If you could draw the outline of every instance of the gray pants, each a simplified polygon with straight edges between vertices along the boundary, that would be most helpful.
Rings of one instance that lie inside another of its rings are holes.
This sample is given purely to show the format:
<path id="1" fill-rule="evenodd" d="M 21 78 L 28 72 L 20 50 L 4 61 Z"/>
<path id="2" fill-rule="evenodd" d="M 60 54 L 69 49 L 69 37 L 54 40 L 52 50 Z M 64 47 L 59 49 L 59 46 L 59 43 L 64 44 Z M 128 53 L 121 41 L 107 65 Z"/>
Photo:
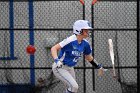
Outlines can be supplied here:
<path id="1" fill-rule="evenodd" d="M 58 68 L 57 69 L 56 64 L 55 62 L 52 66 L 52 68 L 54 75 L 64 83 L 64 85 L 66 85 L 68 90 L 72 92 L 77 93 L 78 89 L 78 85 L 75 79 L 75 72 L 73 67 L 69 67 L 65 65 L 62 66 L 62 68 Z"/>

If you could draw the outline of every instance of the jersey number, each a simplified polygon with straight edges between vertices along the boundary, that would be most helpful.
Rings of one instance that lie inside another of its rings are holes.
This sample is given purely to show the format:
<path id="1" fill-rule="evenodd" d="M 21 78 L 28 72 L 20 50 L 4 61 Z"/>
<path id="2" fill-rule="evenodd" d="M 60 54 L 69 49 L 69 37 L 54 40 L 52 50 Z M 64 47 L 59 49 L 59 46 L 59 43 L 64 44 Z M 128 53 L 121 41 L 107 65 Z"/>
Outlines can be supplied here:
<path id="1" fill-rule="evenodd" d="M 75 62 L 77 62 L 79 58 L 77 57 L 76 57 L 72 60 Z"/>

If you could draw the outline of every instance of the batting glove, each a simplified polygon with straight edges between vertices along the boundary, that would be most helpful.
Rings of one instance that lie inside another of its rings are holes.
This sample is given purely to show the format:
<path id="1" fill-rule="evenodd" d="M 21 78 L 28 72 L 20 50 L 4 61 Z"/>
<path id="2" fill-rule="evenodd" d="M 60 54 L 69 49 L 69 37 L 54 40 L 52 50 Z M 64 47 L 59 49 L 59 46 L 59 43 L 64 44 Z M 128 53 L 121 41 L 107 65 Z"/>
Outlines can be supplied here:
<path id="1" fill-rule="evenodd" d="M 98 69 L 102 69 L 103 71 L 107 71 L 107 69 L 103 68 L 103 65 L 102 64 L 98 64 Z"/>
<path id="2" fill-rule="evenodd" d="M 56 64 L 57 69 L 58 68 L 62 68 L 62 64 L 63 65 L 61 61 L 59 61 L 61 60 L 57 58 L 54 60 Z"/>
<path id="3" fill-rule="evenodd" d="M 103 65 L 102 64 L 98 64 L 97 70 L 98 69 L 102 69 L 103 67 Z"/>
<path id="4" fill-rule="evenodd" d="M 108 70 L 106 69 L 104 69 L 102 64 L 98 64 L 98 76 L 103 76 L 104 72 Z"/>

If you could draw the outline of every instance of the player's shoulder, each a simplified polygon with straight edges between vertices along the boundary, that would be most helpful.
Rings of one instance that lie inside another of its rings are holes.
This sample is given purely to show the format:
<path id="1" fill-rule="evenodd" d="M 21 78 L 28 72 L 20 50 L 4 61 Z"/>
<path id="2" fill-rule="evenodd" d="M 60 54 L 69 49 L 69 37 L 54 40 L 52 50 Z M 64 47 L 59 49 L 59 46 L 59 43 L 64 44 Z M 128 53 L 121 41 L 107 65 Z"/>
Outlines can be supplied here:
<path id="1" fill-rule="evenodd" d="M 75 35 L 72 35 L 66 38 L 61 42 L 59 43 L 61 46 L 61 47 L 66 45 L 76 40 L 77 39 Z"/>
<path id="2" fill-rule="evenodd" d="M 89 44 L 88 40 L 84 39 L 83 40 L 85 43 Z"/>
<path id="3" fill-rule="evenodd" d="M 72 35 L 66 38 L 66 40 L 70 42 L 75 41 L 77 39 L 75 35 Z"/>
<path id="4" fill-rule="evenodd" d="M 90 45 L 88 41 L 89 40 L 83 39 L 84 44 L 85 46 L 89 46 Z"/>

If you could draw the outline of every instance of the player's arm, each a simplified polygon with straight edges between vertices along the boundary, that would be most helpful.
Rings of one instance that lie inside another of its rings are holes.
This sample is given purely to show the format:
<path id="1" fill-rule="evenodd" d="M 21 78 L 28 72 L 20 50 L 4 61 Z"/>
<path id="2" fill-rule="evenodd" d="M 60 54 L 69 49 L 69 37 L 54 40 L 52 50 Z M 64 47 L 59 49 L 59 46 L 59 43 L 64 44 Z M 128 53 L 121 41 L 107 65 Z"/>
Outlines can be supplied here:
<path id="1" fill-rule="evenodd" d="M 89 62 L 96 68 L 98 69 L 102 67 L 101 66 L 99 63 L 95 62 L 94 61 L 93 56 L 89 54 L 90 55 L 85 55 L 85 59 Z"/>
<path id="2" fill-rule="evenodd" d="M 57 52 L 62 48 L 69 43 L 69 38 L 68 38 L 66 39 L 65 39 L 59 43 L 55 45 L 51 48 L 51 53 L 53 58 L 56 59 L 58 58 Z"/>
<path id="3" fill-rule="evenodd" d="M 61 49 L 61 48 L 60 44 L 58 44 L 54 45 L 51 49 L 51 53 L 53 58 L 54 58 L 54 62 L 58 65 L 55 67 L 60 68 L 62 67 L 62 63 L 61 62 L 58 58 L 57 52 Z"/>
<path id="4" fill-rule="evenodd" d="M 58 65 L 55 67 L 60 68 L 62 67 L 62 63 L 60 59 L 59 59 L 57 54 L 59 50 L 69 43 L 69 39 L 64 39 L 64 40 L 57 44 L 52 47 L 51 50 L 52 57 L 54 58 L 54 62 Z"/>
<path id="5" fill-rule="evenodd" d="M 91 55 L 85 55 L 85 59 L 89 62 L 93 60 L 93 56 Z"/>
<path id="6" fill-rule="evenodd" d="M 54 45 L 51 49 L 51 53 L 53 58 L 55 59 L 59 58 L 58 57 L 57 53 L 61 48 L 60 44 L 58 44 Z"/>
<path id="7" fill-rule="evenodd" d="M 93 65 L 93 67 L 99 69 L 98 72 L 98 76 L 102 76 L 104 71 L 102 65 L 96 62 L 95 63 L 92 55 L 85 55 L 85 59 Z"/>

